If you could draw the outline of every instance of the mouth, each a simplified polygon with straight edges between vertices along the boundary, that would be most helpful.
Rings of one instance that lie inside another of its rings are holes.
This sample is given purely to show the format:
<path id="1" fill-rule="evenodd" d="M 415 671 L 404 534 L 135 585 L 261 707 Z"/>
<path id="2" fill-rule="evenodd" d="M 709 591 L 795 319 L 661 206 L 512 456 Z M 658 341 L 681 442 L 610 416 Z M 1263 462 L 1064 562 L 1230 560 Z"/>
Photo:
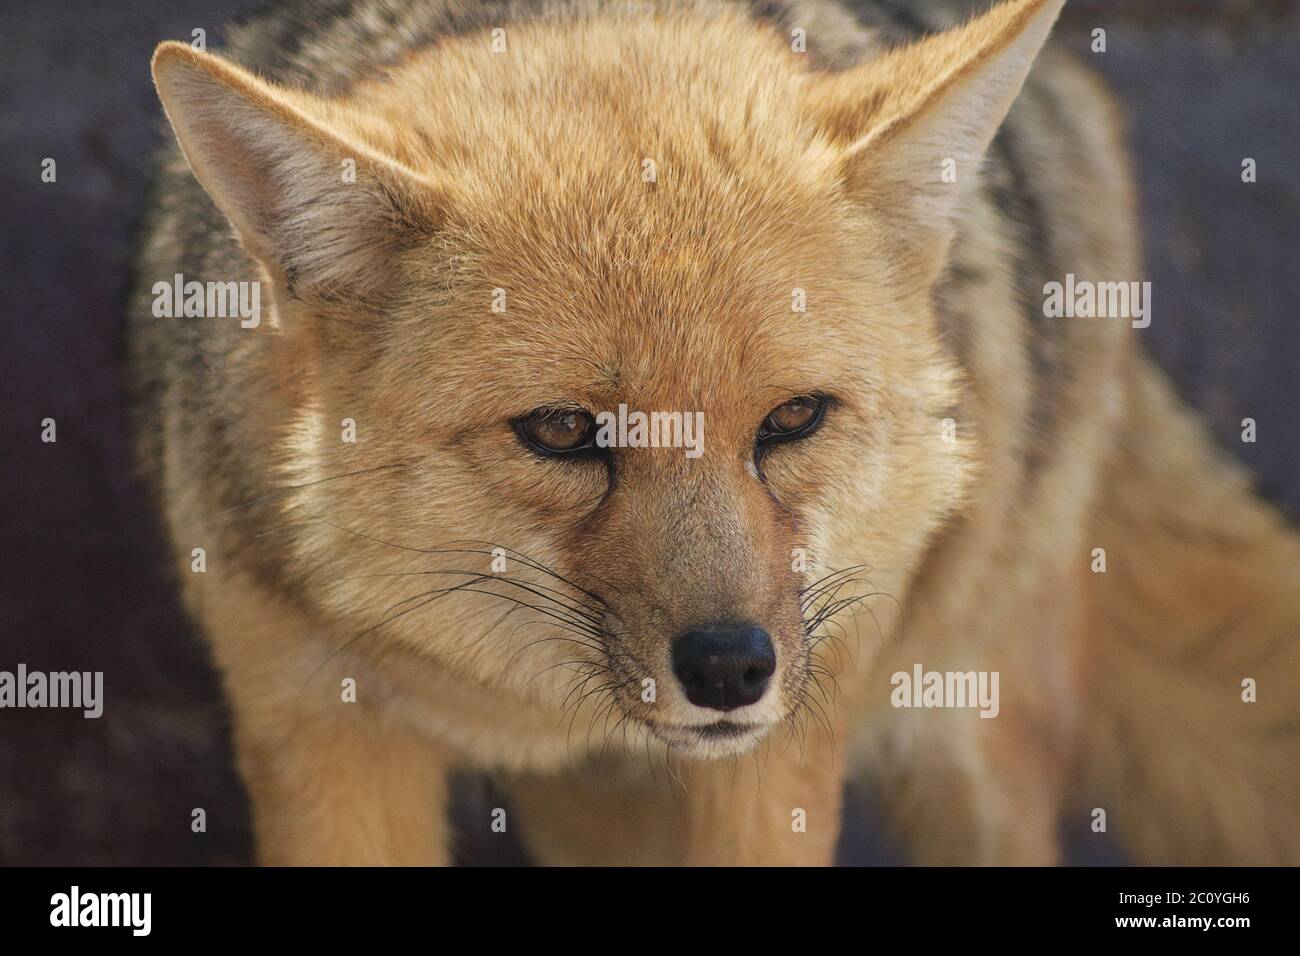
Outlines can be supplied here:
<path id="1" fill-rule="evenodd" d="M 767 724 L 755 723 L 739 723 L 723 719 L 711 723 L 696 725 L 682 725 L 647 722 L 647 726 L 656 737 L 678 749 L 701 756 L 716 757 L 736 755 L 746 752 L 759 742 L 771 727 Z"/>

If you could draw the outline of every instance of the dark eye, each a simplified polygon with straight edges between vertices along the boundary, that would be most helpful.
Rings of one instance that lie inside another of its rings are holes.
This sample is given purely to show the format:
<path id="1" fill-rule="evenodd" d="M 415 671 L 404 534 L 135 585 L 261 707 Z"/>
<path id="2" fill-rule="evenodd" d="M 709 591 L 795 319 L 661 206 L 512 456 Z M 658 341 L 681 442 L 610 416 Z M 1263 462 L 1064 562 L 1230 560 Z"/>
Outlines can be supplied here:
<path id="1" fill-rule="evenodd" d="M 759 443 L 795 440 L 805 437 L 813 432 L 821 422 L 826 404 L 826 399 L 822 396 L 802 396 L 789 401 L 772 410 L 764 420 L 758 432 Z"/>
<path id="2" fill-rule="evenodd" d="M 540 453 L 551 455 L 563 455 L 576 453 L 593 447 L 596 430 L 595 420 L 588 412 L 578 409 L 538 409 L 512 422 L 517 432 L 527 444 Z"/>

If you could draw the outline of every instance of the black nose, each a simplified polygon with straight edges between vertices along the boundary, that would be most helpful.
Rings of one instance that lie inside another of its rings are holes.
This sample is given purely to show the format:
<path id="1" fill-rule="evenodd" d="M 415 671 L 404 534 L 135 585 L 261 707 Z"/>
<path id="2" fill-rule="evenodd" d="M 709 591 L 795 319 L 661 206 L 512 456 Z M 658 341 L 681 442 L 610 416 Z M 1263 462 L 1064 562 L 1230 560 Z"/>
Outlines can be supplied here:
<path id="1" fill-rule="evenodd" d="M 690 702 L 698 706 L 724 711 L 755 703 L 761 698 L 776 667 L 775 652 L 767 632 L 751 624 L 726 623 L 685 633 L 676 640 L 672 648 L 673 670 L 683 687 Z"/>

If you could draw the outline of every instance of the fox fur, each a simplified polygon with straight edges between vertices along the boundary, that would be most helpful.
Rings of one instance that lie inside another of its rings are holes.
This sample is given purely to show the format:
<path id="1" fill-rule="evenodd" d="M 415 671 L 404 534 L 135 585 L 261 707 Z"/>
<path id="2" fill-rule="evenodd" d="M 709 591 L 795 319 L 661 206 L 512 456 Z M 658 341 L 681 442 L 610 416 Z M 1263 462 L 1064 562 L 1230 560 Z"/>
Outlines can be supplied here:
<path id="1" fill-rule="evenodd" d="M 545 864 L 830 864 L 848 781 L 869 784 L 918 863 L 1056 864 L 1062 829 L 1085 830 L 1100 808 L 1134 861 L 1159 864 L 1300 862 L 1300 539 L 1177 399 L 1124 318 L 1045 318 L 1043 286 L 1071 274 L 1098 282 L 1142 279 L 1135 202 L 1118 108 L 1090 73 L 1045 41 L 1064 0 L 1006 0 L 969 19 L 962 4 L 868 0 L 852 13 L 832 2 L 326 0 L 281 4 L 234 27 L 219 55 L 165 42 L 152 60 L 156 86 L 177 141 L 162 154 L 129 328 L 141 464 L 164 510 L 184 597 L 222 672 L 263 862 L 275 864 L 440 864 L 448 861 L 447 775 L 460 770 L 491 773 L 505 784 L 529 851 Z M 669 667 L 674 635 L 727 618 L 753 621 L 770 633 L 778 666 L 764 698 L 729 715 L 739 732 L 709 733 L 710 713 L 688 702 Z M 621 447 L 601 462 L 544 459 L 524 447 L 511 422 L 537 408 L 613 409 L 703 411 L 705 454 Z M 180 274 L 197 281 L 261 282 L 264 313 L 255 329 L 225 318 L 156 318 L 151 288 Z M 890 675 L 914 667 L 1000 674 L 1000 712 L 893 707 Z M 828 396 L 824 420 L 812 435 L 757 456 L 755 431 L 774 407 L 812 393 Z"/>

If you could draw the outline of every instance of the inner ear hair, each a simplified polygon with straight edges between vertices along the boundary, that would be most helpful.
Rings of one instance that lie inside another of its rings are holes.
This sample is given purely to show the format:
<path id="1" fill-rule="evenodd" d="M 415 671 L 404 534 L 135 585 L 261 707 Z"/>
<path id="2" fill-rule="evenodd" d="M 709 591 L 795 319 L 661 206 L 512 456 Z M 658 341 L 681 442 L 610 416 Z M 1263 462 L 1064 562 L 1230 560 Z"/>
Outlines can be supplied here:
<path id="1" fill-rule="evenodd" d="M 327 298 L 349 293 L 363 298 L 382 281 L 385 266 L 400 251 L 433 235 L 441 220 L 444 196 L 438 185 L 363 142 L 361 121 L 343 104 L 278 87 L 223 59 L 178 42 L 166 42 L 155 51 L 152 65 L 154 80 L 168 118 L 194 176 L 231 223 L 248 252 L 298 290 Z"/>
<path id="2" fill-rule="evenodd" d="M 1065 0 L 1008 0 L 965 24 L 888 52 L 855 68 L 816 79 L 808 85 L 809 104 L 822 135 L 843 151 L 838 170 L 853 197 L 885 215 L 894 215 L 900 232 L 922 243 L 946 235 L 963 193 L 973 185 L 981 159 L 1015 99 Z M 945 180 L 945 168 L 954 174 Z"/>

